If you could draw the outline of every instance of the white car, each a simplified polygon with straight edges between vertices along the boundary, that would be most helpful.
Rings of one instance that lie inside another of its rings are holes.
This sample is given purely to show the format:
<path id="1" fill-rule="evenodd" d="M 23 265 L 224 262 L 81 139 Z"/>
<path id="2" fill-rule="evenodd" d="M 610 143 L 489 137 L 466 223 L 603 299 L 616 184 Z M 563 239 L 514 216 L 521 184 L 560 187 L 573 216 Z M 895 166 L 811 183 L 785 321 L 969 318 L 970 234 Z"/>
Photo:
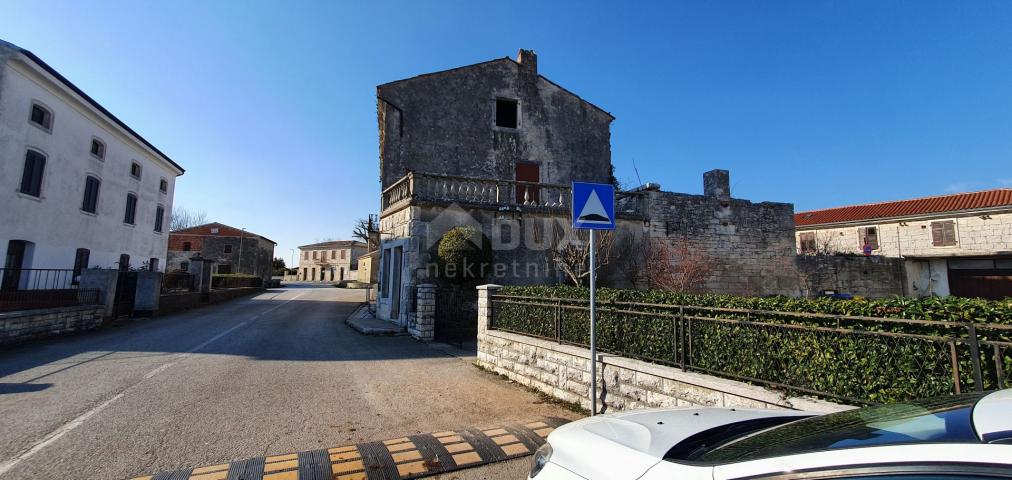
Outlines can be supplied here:
<path id="1" fill-rule="evenodd" d="M 560 427 L 550 434 L 545 445 L 535 454 L 529 478 L 537 480 L 622 479 L 659 480 L 792 479 L 859 478 L 863 480 L 970 479 L 1012 478 L 1012 389 L 989 393 L 969 394 L 869 407 L 830 414 L 764 409 L 688 408 L 629 411 L 587 418 Z"/>

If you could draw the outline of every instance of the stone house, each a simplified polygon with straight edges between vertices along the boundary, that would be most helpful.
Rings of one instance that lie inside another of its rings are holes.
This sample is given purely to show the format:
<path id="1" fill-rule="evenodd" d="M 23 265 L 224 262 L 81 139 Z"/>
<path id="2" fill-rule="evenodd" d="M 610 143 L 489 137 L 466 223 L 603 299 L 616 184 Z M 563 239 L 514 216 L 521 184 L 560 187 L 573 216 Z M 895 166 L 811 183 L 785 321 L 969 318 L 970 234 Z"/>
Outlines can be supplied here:
<path id="1" fill-rule="evenodd" d="M 195 257 L 213 261 L 212 273 L 221 274 L 233 274 L 240 273 L 260 277 L 266 282 L 271 278 L 273 270 L 272 263 L 276 242 L 260 235 L 215 222 L 175 231 L 169 234 L 167 271 L 189 271 L 192 261 Z"/>
<path id="2" fill-rule="evenodd" d="M 381 194 L 378 316 L 412 329 L 415 288 L 445 276 L 434 254 L 444 233 L 454 227 L 470 225 L 483 234 L 479 241 L 491 251 L 490 268 L 476 273 L 481 280 L 504 284 L 541 284 L 567 281 L 557 265 L 558 253 L 567 245 L 585 245 L 586 237 L 572 231 L 570 217 L 571 181 L 613 183 L 610 147 L 610 125 L 615 117 L 539 74 L 536 54 L 522 49 L 516 60 L 504 58 L 384 84 L 377 87 Z M 705 174 L 703 196 L 666 192 L 653 184 L 617 193 L 617 231 L 612 239 L 613 251 L 625 251 L 624 271 L 603 275 L 611 286 L 645 287 L 643 271 L 652 265 L 642 255 L 646 245 L 664 244 L 689 253 L 685 257 L 706 258 L 706 268 L 697 285 L 700 291 L 748 295 L 805 294 L 828 285 L 850 285 L 857 277 L 850 274 L 858 267 L 863 272 L 893 271 L 891 265 L 837 265 L 830 276 L 818 275 L 817 287 L 805 280 L 808 272 L 822 272 L 796 260 L 792 204 L 732 199 L 727 170 L 714 170 Z M 871 293 L 876 296 L 894 293 L 903 288 L 893 281 L 888 288 Z"/>
<path id="3" fill-rule="evenodd" d="M 795 215 L 797 252 L 806 255 L 837 253 L 878 256 L 901 259 L 906 273 L 906 290 L 911 296 L 950 295 L 969 297 L 1001 298 L 1012 296 L 1012 189 L 991 190 L 800 212 Z"/>
<path id="4" fill-rule="evenodd" d="M 359 241 L 331 241 L 299 246 L 299 262 L 297 274 L 297 281 L 317 281 L 338 282 L 358 279 L 359 258 L 367 251 L 367 244 Z"/>
<path id="5" fill-rule="evenodd" d="M 0 258 L 4 259 L 0 288 L 67 288 L 78 283 L 81 270 L 90 267 L 163 270 L 175 179 L 185 172 L 181 166 L 32 52 L 0 40 L 0 215 Z M 61 269 L 58 282 L 35 281 L 46 269 Z"/>

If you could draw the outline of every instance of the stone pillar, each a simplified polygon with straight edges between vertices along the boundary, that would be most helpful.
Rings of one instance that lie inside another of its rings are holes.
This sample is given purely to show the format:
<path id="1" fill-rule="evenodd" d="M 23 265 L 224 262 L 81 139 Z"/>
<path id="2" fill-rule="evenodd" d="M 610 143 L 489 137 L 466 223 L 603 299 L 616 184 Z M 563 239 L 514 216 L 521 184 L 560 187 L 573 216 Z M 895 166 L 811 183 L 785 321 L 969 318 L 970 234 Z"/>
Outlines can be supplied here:
<path id="1" fill-rule="evenodd" d="M 436 312 L 436 285 L 426 283 L 418 285 L 415 290 L 416 302 L 415 322 L 409 329 L 410 334 L 416 339 L 424 341 L 432 341 L 434 337 L 434 324 Z"/>
<path id="2" fill-rule="evenodd" d="M 95 289 L 99 290 L 99 302 L 104 307 L 103 318 L 111 318 L 113 314 L 116 287 L 118 280 L 118 271 L 111 269 L 83 269 L 80 276 L 79 289 Z"/>
<path id="3" fill-rule="evenodd" d="M 163 274 L 156 271 L 139 271 L 137 274 L 137 281 L 134 304 L 134 316 L 149 316 L 158 310 Z"/>
<path id="4" fill-rule="evenodd" d="M 211 277 L 213 261 L 205 259 L 198 254 L 190 258 L 190 262 L 189 273 L 194 276 L 194 287 L 195 291 L 200 292 L 202 299 L 206 300 L 209 296 L 211 287 Z"/>
<path id="5" fill-rule="evenodd" d="M 489 284 L 477 286 L 478 293 L 478 308 L 477 331 L 479 342 L 487 332 L 492 320 L 493 310 L 491 299 L 502 287 L 501 285 Z"/>
<path id="6" fill-rule="evenodd" d="M 710 197 L 715 197 L 722 200 L 727 200 L 731 199 L 729 172 L 728 170 L 715 169 L 704 173 L 704 195 Z"/>

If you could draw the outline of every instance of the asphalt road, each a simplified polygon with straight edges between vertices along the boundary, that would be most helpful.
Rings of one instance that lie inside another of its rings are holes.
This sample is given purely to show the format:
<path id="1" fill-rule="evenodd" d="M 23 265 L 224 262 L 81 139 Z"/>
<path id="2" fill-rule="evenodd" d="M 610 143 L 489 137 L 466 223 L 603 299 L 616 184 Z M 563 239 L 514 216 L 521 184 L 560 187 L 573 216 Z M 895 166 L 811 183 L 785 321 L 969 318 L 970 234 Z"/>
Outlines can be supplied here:
<path id="1" fill-rule="evenodd" d="M 279 454 L 464 427 L 528 421 L 545 416 L 573 418 L 572 414 L 474 367 L 466 361 L 406 337 L 363 337 L 342 322 L 364 298 L 361 291 L 298 284 L 251 297 L 155 319 L 145 319 L 95 332 L 40 341 L 0 351 L 0 478 L 123 478 L 186 467 L 214 464 L 254 456 Z"/>

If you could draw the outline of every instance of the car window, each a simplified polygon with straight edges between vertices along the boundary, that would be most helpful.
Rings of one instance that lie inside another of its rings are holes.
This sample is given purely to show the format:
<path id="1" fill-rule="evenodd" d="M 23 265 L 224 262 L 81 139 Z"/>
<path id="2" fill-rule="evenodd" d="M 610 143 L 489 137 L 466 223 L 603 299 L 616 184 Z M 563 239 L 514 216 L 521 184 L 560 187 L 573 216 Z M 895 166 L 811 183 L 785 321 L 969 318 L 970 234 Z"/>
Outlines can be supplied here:
<path id="1" fill-rule="evenodd" d="M 944 398 L 898 403 L 857 409 L 801 420 L 736 439 L 714 447 L 696 460 L 709 463 L 722 463 L 751 460 L 816 451 L 891 444 L 941 442 L 964 443 L 980 443 L 972 427 L 971 415 L 972 407 L 983 394 L 969 394 Z"/>
<path id="2" fill-rule="evenodd" d="M 747 420 L 724 425 L 702 431 L 690 436 L 673 446 L 664 456 L 665 460 L 678 461 L 691 461 L 696 459 L 708 452 L 716 446 L 726 443 L 737 438 L 808 417 L 788 416 L 786 417 L 770 417 Z"/>

